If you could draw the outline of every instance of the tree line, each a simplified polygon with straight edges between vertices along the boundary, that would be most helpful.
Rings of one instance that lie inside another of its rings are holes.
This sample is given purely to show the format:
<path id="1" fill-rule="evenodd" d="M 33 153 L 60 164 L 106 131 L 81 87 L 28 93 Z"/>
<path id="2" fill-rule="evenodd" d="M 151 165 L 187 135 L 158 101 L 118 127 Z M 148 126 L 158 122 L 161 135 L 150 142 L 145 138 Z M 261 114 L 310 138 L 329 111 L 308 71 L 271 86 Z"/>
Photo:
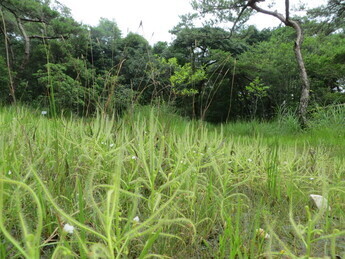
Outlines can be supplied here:
<path id="1" fill-rule="evenodd" d="M 145 38 L 133 32 L 123 36 L 115 21 L 101 18 L 97 26 L 86 26 L 75 21 L 67 7 L 59 3 L 45 0 L 0 0 L 0 102 L 4 104 L 23 103 L 38 107 L 48 107 L 54 112 L 65 110 L 72 111 L 81 115 L 90 115 L 100 108 L 106 111 L 120 113 L 135 104 L 166 103 L 184 115 L 213 122 L 223 122 L 231 120 L 253 118 L 272 119 L 280 110 L 301 111 L 301 100 L 307 97 L 304 114 L 300 115 L 303 123 L 308 112 L 316 106 L 345 103 L 345 43 L 344 30 L 345 2 L 340 0 L 329 0 L 327 6 L 308 10 L 303 18 L 290 14 L 289 1 L 285 1 L 286 12 L 282 14 L 260 7 L 262 0 L 199 0 L 192 3 L 197 13 L 182 16 L 180 22 L 170 32 L 176 37 L 171 43 L 159 42 L 151 46 Z M 272 29 L 259 30 L 254 26 L 245 25 L 248 19 L 255 10 L 276 17 L 282 21 L 282 25 Z M 193 20 L 209 13 L 215 18 L 202 26 L 196 26 Z M 231 29 L 225 29 L 216 25 L 218 21 L 232 24 Z M 295 58 L 303 57 L 303 68 Z"/>

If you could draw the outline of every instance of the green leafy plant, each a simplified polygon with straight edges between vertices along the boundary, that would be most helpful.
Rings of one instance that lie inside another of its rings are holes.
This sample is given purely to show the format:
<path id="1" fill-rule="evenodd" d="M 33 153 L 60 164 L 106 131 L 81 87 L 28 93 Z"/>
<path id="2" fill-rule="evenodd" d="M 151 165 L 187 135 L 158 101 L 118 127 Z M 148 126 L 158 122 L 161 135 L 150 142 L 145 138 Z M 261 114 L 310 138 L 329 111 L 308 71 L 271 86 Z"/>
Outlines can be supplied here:
<path id="1" fill-rule="evenodd" d="M 263 98 L 268 96 L 268 91 L 270 88 L 270 86 L 265 85 L 259 77 L 256 77 L 249 85 L 245 87 L 245 88 L 251 97 L 255 99 L 254 100 L 251 105 L 252 117 L 254 118 L 256 114 L 258 106 L 258 102 L 262 100 Z"/>

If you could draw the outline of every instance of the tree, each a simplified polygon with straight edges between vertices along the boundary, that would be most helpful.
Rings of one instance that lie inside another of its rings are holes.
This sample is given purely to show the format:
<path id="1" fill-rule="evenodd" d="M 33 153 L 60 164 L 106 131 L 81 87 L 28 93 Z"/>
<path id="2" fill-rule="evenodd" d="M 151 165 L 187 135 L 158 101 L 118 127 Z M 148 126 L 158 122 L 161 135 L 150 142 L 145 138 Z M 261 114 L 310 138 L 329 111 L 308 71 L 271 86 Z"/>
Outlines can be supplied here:
<path id="1" fill-rule="evenodd" d="M 140 101 L 140 103 L 145 104 L 150 103 L 153 93 L 156 91 L 155 86 L 149 76 L 151 68 L 152 62 L 151 47 L 146 39 L 140 35 L 133 33 L 129 33 L 126 37 L 121 40 L 120 48 L 120 55 L 121 59 L 119 83 L 129 89 L 136 92 L 137 94 L 136 100 Z"/>
<path id="2" fill-rule="evenodd" d="M 11 96 L 14 103 L 16 99 L 15 94 L 15 89 L 24 78 L 31 77 L 31 73 L 25 71 L 32 55 L 32 51 L 38 42 L 46 44 L 47 40 L 58 40 L 63 41 L 79 29 L 78 25 L 71 17 L 67 9 L 60 4 L 56 6 L 65 12 L 60 12 L 51 8 L 50 1 L 36 0 L 0 0 L 0 6 L 2 19 L 1 24 L 1 33 L 4 35 L 6 46 L 10 46 L 6 50 L 7 53 L 11 53 L 11 55 L 7 55 L 7 61 L 10 70 L 14 71 L 16 76 L 14 85 L 11 90 Z M 22 49 L 22 54 L 20 54 L 19 49 Z M 47 55 L 40 55 L 44 58 Z M 29 68 L 30 72 L 33 70 Z"/>
<path id="3" fill-rule="evenodd" d="M 259 101 L 265 97 L 267 97 L 268 96 L 267 91 L 270 87 L 262 83 L 261 79 L 258 77 L 256 77 L 249 85 L 244 88 L 248 91 L 248 92 L 254 99 L 254 104 L 253 102 L 251 112 L 254 119 L 257 111 L 258 103 L 258 101 Z"/>
<path id="4" fill-rule="evenodd" d="M 278 13 L 277 11 L 273 11 L 262 8 L 257 4 L 261 2 L 265 2 L 265 0 L 193 0 L 193 6 L 194 8 L 204 14 L 210 12 L 218 15 L 221 20 L 228 20 L 234 22 L 232 32 L 240 21 L 246 21 L 251 13 L 255 10 L 255 11 L 275 17 L 285 24 L 285 26 L 292 27 L 296 33 L 296 37 L 294 47 L 295 56 L 299 67 L 301 83 L 301 95 L 299 105 L 299 118 L 301 126 L 305 127 L 307 123 L 307 109 L 310 96 L 310 84 L 301 51 L 301 48 L 303 40 L 303 33 L 301 27 L 298 22 L 290 18 L 290 0 L 285 0 L 285 14 Z"/>
<path id="5" fill-rule="evenodd" d="M 294 107 L 298 104 L 298 100 L 300 85 L 298 70 L 295 60 L 293 51 L 290 51 L 293 47 L 294 31 L 288 27 L 282 27 L 274 30 L 270 39 L 253 45 L 250 49 L 238 57 L 237 73 L 235 77 L 242 76 L 244 79 L 244 87 L 248 85 L 256 78 L 260 78 L 265 85 L 269 85 L 268 96 L 260 101 L 265 105 L 258 106 L 257 115 L 261 117 L 272 118 L 275 114 L 278 108 L 282 106 Z M 246 91 L 242 93 L 247 105 L 250 108 L 255 99 Z"/>
<path id="6" fill-rule="evenodd" d="M 90 63 L 94 65 L 99 71 L 105 71 L 117 65 L 120 61 L 116 59 L 119 55 L 119 48 L 121 37 L 121 32 L 116 23 L 116 22 L 105 18 L 101 18 L 98 25 L 95 27 L 91 27 L 90 30 L 92 48 L 90 50 L 89 59 Z"/>
<path id="7" fill-rule="evenodd" d="M 236 98 L 238 93 L 237 83 L 235 87 L 229 87 L 233 81 L 232 74 L 234 63 L 234 59 L 249 49 L 251 44 L 255 44 L 267 36 L 265 36 L 250 27 L 240 31 L 229 38 L 229 33 L 222 28 L 212 27 L 208 25 L 203 27 L 194 27 L 184 18 L 181 23 L 171 31 L 176 37 L 170 48 L 172 56 L 177 58 L 178 62 L 182 66 L 189 63 L 194 72 L 200 69 L 204 69 L 207 77 L 199 81 L 193 85 L 197 92 L 193 97 L 193 116 L 200 116 L 200 118 L 215 122 L 226 121 L 228 109 L 224 109 L 227 105 L 232 111 L 232 115 L 236 115 L 238 111 L 230 100 Z M 184 101 L 190 102 L 186 97 Z"/>

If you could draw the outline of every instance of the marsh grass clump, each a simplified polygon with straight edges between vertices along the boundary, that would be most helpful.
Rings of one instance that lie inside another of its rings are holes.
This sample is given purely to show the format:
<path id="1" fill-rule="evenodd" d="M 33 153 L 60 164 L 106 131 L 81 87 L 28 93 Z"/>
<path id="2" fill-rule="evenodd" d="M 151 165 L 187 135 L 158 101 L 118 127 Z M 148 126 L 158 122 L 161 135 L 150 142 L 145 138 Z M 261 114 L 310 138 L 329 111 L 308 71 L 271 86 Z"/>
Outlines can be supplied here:
<path id="1" fill-rule="evenodd" d="M 149 257 L 166 258 L 266 258 L 284 258 L 345 255 L 345 186 L 344 177 L 345 173 L 343 129 L 339 129 L 336 135 L 328 135 L 332 130 L 327 131 L 314 129 L 302 132 L 276 131 L 283 124 L 262 125 L 258 122 L 231 124 L 216 126 L 196 121 L 190 121 L 171 114 L 167 110 L 150 107 L 137 108 L 119 119 L 99 112 L 95 118 L 54 117 L 42 116 L 41 112 L 23 107 L 0 108 L 0 227 L 1 231 L 0 258 L 145 258 Z M 331 210 L 317 208 L 311 203 L 310 194 L 326 197 Z M 237 134 L 237 129 L 242 129 L 241 134 Z"/>

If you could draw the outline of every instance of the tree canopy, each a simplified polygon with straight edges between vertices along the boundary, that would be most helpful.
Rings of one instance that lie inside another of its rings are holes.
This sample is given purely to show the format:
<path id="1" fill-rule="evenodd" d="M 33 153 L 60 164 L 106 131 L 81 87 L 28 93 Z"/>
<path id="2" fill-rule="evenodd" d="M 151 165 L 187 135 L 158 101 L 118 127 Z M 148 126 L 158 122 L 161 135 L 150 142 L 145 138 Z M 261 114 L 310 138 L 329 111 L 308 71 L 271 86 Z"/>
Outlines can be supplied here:
<path id="1" fill-rule="evenodd" d="M 175 38 L 171 43 L 159 42 L 152 47 L 144 37 L 135 33 L 123 34 L 114 20 L 102 18 L 96 26 L 86 26 L 75 21 L 67 7 L 61 4 L 40 0 L 1 0 L 0 5 L 1 10 L 0 29 L 0 103 L 20 102 L 36 106 L 47 107 L 56 111 L 68 110 L 83 115 L 88 115 L 101 108 L 107 111 L 120 112 L 135 104 L 146 104 L 163 102 L 176 108 L 181 114 L 214 122 L 251 118 L 273 119 L 279 111 L 300 109 L 303 98 L 309 102 L 309 108 L 304 104 L 303 121 L 315 106 L 340 104 L 345 102 L 345 74 L 344 1 L 329 0 L 327 6 L 308 10 L 303 17 L 296 17 L 290 11 L 289 1 L 285 1 L 285 12 L 279 14 L 273 9 L 265 9 L 261 7 L 264 1 L 252 0 L 196 0 L 192 3 L 197 13 L 182 16 L 180 21 L 171 31 Z M 245 24 L 255 11 L 276 17 L 286 26 L 259 30 L 256 26 Z M 204 15 L 207 22 L 203 25 L 196 26 L 193 20 Z M 231 24 L 230 29 L 220 26 L 219 22 Z M 299 61 L 303 56 L 303 67 Z"/>

